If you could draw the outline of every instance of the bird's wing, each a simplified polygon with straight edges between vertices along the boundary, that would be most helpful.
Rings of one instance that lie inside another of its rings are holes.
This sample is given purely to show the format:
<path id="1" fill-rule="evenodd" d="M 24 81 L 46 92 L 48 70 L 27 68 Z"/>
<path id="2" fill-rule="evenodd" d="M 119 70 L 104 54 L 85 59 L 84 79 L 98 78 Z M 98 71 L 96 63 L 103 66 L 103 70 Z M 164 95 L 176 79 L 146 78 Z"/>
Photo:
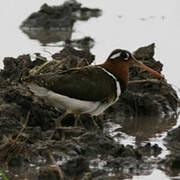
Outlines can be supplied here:
<path id="1" fill-rule="evenodd" d="M 98 101 L 110 100 L 107 98 L 112 98 L 116 97 L 116 83 L 114 79 L 110 76 L 101 68 L 97 66 L 91 66 L 93 67 L 88 67 L 72 69 L 64 72 L 58 73 L 47 74 L 41 75 L 37 75 L 31 76 L 31 81 L 54 92 L 63 95 L 81 100 Z"/>

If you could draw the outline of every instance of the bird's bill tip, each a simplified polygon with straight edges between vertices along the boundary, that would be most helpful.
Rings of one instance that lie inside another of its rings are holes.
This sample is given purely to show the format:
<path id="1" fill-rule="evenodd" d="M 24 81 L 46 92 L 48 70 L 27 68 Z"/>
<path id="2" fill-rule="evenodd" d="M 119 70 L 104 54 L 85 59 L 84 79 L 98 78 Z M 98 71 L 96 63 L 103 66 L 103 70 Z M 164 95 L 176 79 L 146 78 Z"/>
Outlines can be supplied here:
<path id="1" fill-rule="evenodd" d="M 158 72 L 147 66 L 140 61 L 138 61 L 133 55 L 132 58 L 133 66 L 137 66 L 145 70 L 146 70 L 157 77 L 157 78 L 162 79 L 165 77 Z"/>

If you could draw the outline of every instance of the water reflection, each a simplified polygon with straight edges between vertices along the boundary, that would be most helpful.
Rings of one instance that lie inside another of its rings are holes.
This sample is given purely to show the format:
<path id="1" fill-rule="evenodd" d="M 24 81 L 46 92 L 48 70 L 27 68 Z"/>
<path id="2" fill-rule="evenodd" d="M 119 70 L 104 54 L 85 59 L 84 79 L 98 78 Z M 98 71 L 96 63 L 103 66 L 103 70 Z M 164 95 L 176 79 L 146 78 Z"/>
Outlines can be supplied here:
<path id="1" fill-rule="evenodd" d="M 176 125 L 178 117 L 179 116 L 175 113 L 170 116 L 166 117 L 139 117 L 127 119 L 121 119 L 118 121 L 117 119 L 115 124 L 110 126 L 115 126 L 118 128 L 114 128 L 112 133 L 117 136 L 118 133 L 122 133 L 122 132 L 132 137 L 132 135 L 135 139 L 134 140 L 136 145 L 140 145 L 142 142 L 149 141 L 151 137 L 152 138 L 156 137 L 161 135 L 158 134 L 163 134 L 161 133 L 166 132 L 174 126 Z M 119 124 L 119 126 L 116 125 Z M 109 120 L 112 121 L 114 120 Z"/>
<path id="2" fill-rule="evenodd" d="M 70 40 L 72 35 L 72 31 L 68 31 L 52 30 L 36 29 L 22 29 L 23 32 L 31 39 L 37 40 L 43 45 L 45 45 L 49 43 L 57 43 L 55 42 Z"/>
<path id="3" fill-rule="evenodd" d="M 120 125 L 122 125 L 121 131 L 126 133 L 132 136 L 135 136 L 137 142 L 141 141 L 145 141 L 148 140 L 148 139 L 156 136 L 156 134 L 159 134 L 169 130 L 170 129 L 175 125 L 177 120 L 177 116 L 173 116 L 169 118 L 162 118 L 164 119 L 153 117 L 138 117 L 134 119 L 130 119 L 129 121 L 124 122 Z"/>

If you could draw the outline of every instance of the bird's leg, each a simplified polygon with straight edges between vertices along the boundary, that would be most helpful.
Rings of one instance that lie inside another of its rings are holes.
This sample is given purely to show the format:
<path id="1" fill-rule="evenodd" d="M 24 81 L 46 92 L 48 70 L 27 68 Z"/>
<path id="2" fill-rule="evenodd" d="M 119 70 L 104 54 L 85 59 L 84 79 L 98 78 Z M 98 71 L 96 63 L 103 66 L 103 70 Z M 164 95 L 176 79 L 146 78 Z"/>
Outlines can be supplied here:
<path id="1" fill-rule="evenodd" d="M 55 124 L 56 122 L 56 131 L 55 129 L 51 135 L 50 135 L 48 139 L 51 140 L 56 132 L 59 130 L 57 129 L 62 129 L 62 126 L 61 121 L 65 118 L 68 113 L 68 111 L 65 111 L 62 115 L 57 118 Z M 65 135 L 63 131 L 62 134 L 61 132 L 62 138 L 60 139 L 65 140 Z"/>
<path id="2" fill-rule="evenodd" d="M 56 119 L 56 129 L 60 129 L 62 126 L 61 121 L 65 118 L 68 113 L 68 111 L 65 111 L 63 114 Z"/>
<path id="3" fill-rule="evenodd" d="M 101 126 L 104 122 L 104 116 L 103 115 L 99 115 L 97 116 L 91 116 L 92 122 L 93 120 L 93 125 L 98 128 L 102 127 Z M 99 120 L 97 121 L 101 124 L 98 125 L 96 121 L 98 117 Z"/>
<path id="4" fill-rule="evenodd" d="M 99 118 L 101 123 L 103 124 L 104 123 L 105 115 L 103 114 L 98 115 Z"/>
<path id="5" fill-rule="evenodd" d="M 74 126 L 77 127 L 79 119 L 80 119 L 80 114 L 77 114 L 76 113 L 75 118 Z"/>
<path id="6" fill-rule="evenodd" d="M 56 128 L 53 132 L 49 137 L 48 139 L 51 140 L 55 134 L 58 130 L 59 129 L 63 128 L 62 127 L 61 121 L 63 120 L 68 113 L 66 110 L 62 115 L 57 118 L 55 122 L 56 126 Z M 62 133 L 62 139 L 66 139 L 63 137 L 65 137 L 64 133 Z"/>
<path id="7" fill-rule="evenodd" d="M 91 116 L 92 121 L 95 127 L 99 127 L 95 120 L 96 120 L 97 117 L 95 116 Z"/>

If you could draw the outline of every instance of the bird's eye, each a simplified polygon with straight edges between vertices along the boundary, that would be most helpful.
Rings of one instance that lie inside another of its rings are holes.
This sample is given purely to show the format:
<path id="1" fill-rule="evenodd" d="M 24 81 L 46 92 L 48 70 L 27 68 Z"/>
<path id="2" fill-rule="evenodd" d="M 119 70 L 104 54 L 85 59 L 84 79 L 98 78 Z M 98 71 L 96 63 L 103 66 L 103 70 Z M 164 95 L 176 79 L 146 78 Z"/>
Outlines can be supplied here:
<path id="1" fill-rule="evenodd" d="M 113 51 L 109 57 L 109 59 L 114 60 L 118 58 L 118 59 L 126 61 L 129 60 L 130 56 L 130 53 L 124 50 L 117 50 Z"/>
<path id="2" fill-rule="evenodd" d="M 121 58 L 126 61 L 128 60 L 130 56 L 128 52 L 122 52 L 121 54 Z"/>

